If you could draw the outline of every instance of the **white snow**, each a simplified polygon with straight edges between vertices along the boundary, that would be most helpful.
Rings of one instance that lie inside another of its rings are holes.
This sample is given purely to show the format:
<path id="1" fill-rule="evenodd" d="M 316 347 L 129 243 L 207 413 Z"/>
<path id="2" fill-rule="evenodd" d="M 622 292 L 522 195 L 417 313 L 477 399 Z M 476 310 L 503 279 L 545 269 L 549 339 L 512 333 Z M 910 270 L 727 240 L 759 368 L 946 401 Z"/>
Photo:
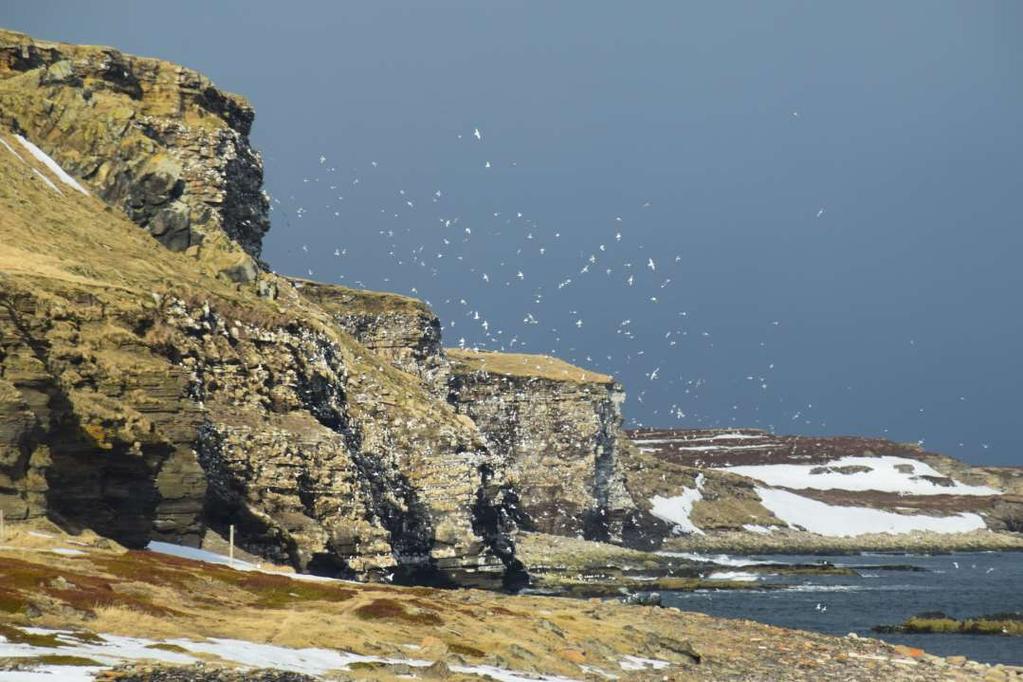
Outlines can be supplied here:
<path id="1" fill-rule="evenodd" d="M 938 517 L 934 516 L 901 514 L 883 510 L 861 507 L 834 506 L 787 491 L 757 487 L 756 491 L 760 497 L 763 505 L 782 521 L 794 526 L 799 526 L 810 532 L 831 537 L 846 537 L 876 533 L 899 534 L 917 531 L 930 531 L 940 533 L 955 533 L 986 529 L 986 523 L 977 513 L 967 513 Z"/>
<path id="2" fill-rule="evenodd" d="M 32 167 L 32 171 L 41 179 L 52 189 L 59 194 L 64 195 L 55 184 L 44 174 L 37 169 L 33 168 Z"/>
<path id="3" fill-rule="evenodd" d="M 150 551 L 177 557 L 217 564 L 233 566 L 242 570 L 247 568 L 256 569 L 256 565 L 237 559 L 232 562 L 229 557 L 206 550 L 164 542 L 152 541 L 145 547 Z"/>
<path id="4" fill-rule="evenodd" d="M 703 498 L 701 490 L 705 476 L 701 473 L 696 476 L 696 488 L 683 488 L 682 493 L 678 496 L 667 498 L 655 495 L 651 500 L 652 505 L 651 514 L 667 522 L 674 524 L 676 533 L 689 533 L 704 534 L 690 519 L 689 516 L 695 503 Z"/>
<path id="5" fill-rule="evenodd" d="M 233 639 L 213 638 L 205 640 L 172 639 L 161 643 L 174 645 L 198 654 L 211 654 L 244 667 L 277 669 L 317 676 L 336 670 L 346 670 L 354 662 L 403 663 L 413 667 L 428 667 L 432 662 L 426 660 L 369 656 L 338 650 L 315 648 L 298 649 Z M 78 656 L 91 659 L 108 668 L 128 661 L 149 660 L 173 664 L 191 664 L 201 659 L 187 654 L 155 648 L 158 640 L 102 634 L 98 635 L 102 642 L 82 641 L 71 631 L 36 628 L 22 628 L 27 632 L 44 635 L 56 635 L 61 645 L 56 647 L 39 647 L 24 643 L 12 643 L 0 636 L 0 658 L 31 658 L 47 655 Z M 45 665 L 26 671 L 0 671 L 0 682 L 51 682 L 56 680 L 71 682 L 92 680 L 101 667 L 59 666 Z M 520 672 L 486 665 L 473 666 L 451 665 L 452 671 L 508 682 L 571 682 L 568 678 Z M 634 659 L 638 661 L 650 661 L 651 668 L 667 666 L 666 661 L 653 663 L 653 659 Z"/>
<path id="6" fill-rule="evenodd" d="M 737 567 L 742 567 L 757 564 L 759 562 L 745 558 L 738 558 L 729 556 L 724 554 L 716 555 L 709 555 L 687 552 L 658 551 L 658 555 L 683 558 L 693 561 L 705 563 L 713 563 L 724 566 Z"/>
<path id="7" fill-rule="evenodd" d="M 635 671 L 640 670 L 651 669 L 656 670 L 663 669 L 669 666 L 670 662 L 657 659 L 646 658 L 630 655 L 622 658 L 619 664 L 623 670 Z"/>
<path id="8" fill-rule="evenodd" d="M 714 451 L 724 452 L 725 451 L 752 450 L 760 450 L 764 448 L 764 444 L 757 444 L 755 445 L 736 445 L 732 446 L 716 445 L 688 446 L 676 447 L 675 450 L 682 451 L 693 451 L 697 452 Z"/>
<path id="9" fill-rule="evenodd" d="M 96 667 L 58 666 L 50 665 L 46 665 L 35 668 L 31 671 L 0 671 L 0 682 L 93 682 L 95 675 L 103 669 Z"/>
<path id="10" fill-rule="evenodd" d="M 154 552 L 182 558 L 228 566 L 240 571 L 254 571 L 287 577 L 291 579 L 318 582 L 350 582 L 328 577 L 279 571 L 267 570 L 258 565 L 238 559 L 232 560 L 227 556 L 209 551 L 191 547 L 158 541 L 151 541 L 147 546 L 148 550 Z"/>
<path id="11" fill-rule="evenodd" d="M 52 553 L 67 556 L 85 556 L 87 553 L 81 550 L 69 548 L 59 547 L 48 550 Z"/>
<path id="12" fill-rule="evenodd" d="M 724 433 L 710 436 L 691 438 L 660 438 L 634 439 L 633 442 L 637 444 L 666 444 L 677 443 L 710 442 L 721 440 L 764 439 L 765 435 L 755 434 L 731 433 Z"/>
<path id="13" fill-rule="evenodd" d="M 708 576 L 707 580 L 723 580 L 743 582 L 754 582 L 758 580 L 759 576 L 753 573 L 737 571 L 722 571 L 720 572 L 715 572 Z"/>
<path id="14" fill-rule="evenodd" d="M 769 534 L 772 532 L 772 528 L 758 525 L 754 524 L 745 524 L 741 527 L 748 532 L 759 534 Z"/>
<path id="15" fill-rule="evenodd" d="M 89 194 L 76 180 L 60 167 L 53 159 L 31 142 L 20 135 L 15 135 L 18 140 L 37 160 L 41 162 L 65 184 L 73 188 L 86 195 Z"/>
<path id="16" fill-rule="evenodd" d="M 974 486 L 955 481 L 952 486 L 942 486 L 922 478 L 922 476 L 943 477 L 940 473 L 924 462 L 915 459 L 892 456 L 859 457 L 847 456 L 821 464 L 773 464 L 724 467 L 717 469 L 753 478 L 767 485 L 795 489 L 806 489 L 892 492 L 917 495 L 953 494 L 964 495 L 998 495 L 1002 492 L 987 486 Z M 813 474 L 811 470 L 821 467 L 840 467 L 861 466 L 870 467 L 869 471 L 843 474 L 835 471 Z M 908 468 L 910 473 L 902 473 L 895 467 Z"/>

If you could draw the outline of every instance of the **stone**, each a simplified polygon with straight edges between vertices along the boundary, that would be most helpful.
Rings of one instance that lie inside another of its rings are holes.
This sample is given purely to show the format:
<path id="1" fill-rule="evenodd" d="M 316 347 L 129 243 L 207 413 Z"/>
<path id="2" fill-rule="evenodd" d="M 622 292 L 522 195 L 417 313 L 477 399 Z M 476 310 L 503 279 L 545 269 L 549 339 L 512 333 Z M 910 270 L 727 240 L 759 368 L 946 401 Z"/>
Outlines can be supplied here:
<path id="1" fill-rule="evenodd" d="M 171 251 L 183 251 L 192 245 L 192 234 L 190 228 L 189 208 L 182 201 L 174 201 L 170 205 L 156 213 L 148 224 L 149 232 Z"/>
<path id="2" fill-rule="evenodd" d="M 449 349 L 445 352 L 452 361 L 449 401 L 477 424 L 500 460 L 512 494 L 514 519 L 524 528 L 550 534 L 620 542 L 628 536 L 637 510 L 626 488 L 620 461 L 622 388 L 609 377 L 587 371 L 545 356 L 506 354 Z"/>
<path id="3" fill-rule="evenodd" d="M 121 208 L 137 223 L 155 234 L 172 234 L 164 243 L 178 251 L 196 241 L 194 234 L 186 244 L 184 228 L 164 215 L 155 227 L 150 223 L 175 200 L 189 208 L 192 231 L 199 234 L 222 233 L 258 259 L 263 235 L 269 228 L 269 200 L 262 191 L 263 161 L 248 141 L 254 113 L 244 98 L 220 90 L 204 75 L 161 60 L 128 55 L 109 48 L 40 41 L 12 31 L 0 30 L 0 124 L 18 129 L 104 200 Z"/>

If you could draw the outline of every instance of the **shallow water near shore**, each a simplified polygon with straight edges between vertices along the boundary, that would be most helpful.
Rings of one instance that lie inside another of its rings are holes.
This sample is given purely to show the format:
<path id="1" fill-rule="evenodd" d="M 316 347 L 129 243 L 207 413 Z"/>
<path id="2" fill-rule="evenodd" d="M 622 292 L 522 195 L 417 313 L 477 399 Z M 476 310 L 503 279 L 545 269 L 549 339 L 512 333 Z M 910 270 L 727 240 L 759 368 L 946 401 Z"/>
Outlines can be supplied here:
<path id="1" fill-rule="evenodd" d="M 933 555 L 870 554 L 835 556 L 805 555 L 776 555 L 733 558 L 782 563 L 811 563 L 825 560 L 840 566 L 855 567 L 860 575 L 838 576 L 804 575 L 761 575 L 759 581 L 792 585 L 790 589 L 772 591 L 762 590 L 682 592 L 663 593 L 663 605 L 717 616 L 750 619 L 766 623 L 838 635 L 851 633 L 921 648 L 937 656 L 962 655 L 981 662 L 1023 665 L 1023 637 L 952 634 L 880 634 L 870 631 L 876 625 L 901 623 L 908 617 L 925 611 L 940 611 L 961 618 L 1008 611 L 1023 611 L 1023 552 L 986 552 Z M 882 565 L 909 565 L 925 569 L 921 571 L 881 569 Z"/>

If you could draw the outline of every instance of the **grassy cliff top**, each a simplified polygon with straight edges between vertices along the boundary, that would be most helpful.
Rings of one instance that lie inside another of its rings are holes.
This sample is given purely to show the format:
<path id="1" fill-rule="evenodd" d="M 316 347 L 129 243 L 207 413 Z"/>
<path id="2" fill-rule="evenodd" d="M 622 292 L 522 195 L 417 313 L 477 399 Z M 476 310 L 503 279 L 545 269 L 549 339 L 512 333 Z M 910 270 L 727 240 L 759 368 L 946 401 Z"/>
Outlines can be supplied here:
<path id="1" fill-rule="evenodd" d="M 433 311 L 421 300 L 395 293 L 356 289 L 339 285 L 322 283 L 304 279 L 291 277 L 289 279 L 304 297 L 330 312 L 340 314 L 374 314 L 393 314 L 434 316 Z"/>
<path id="2" fill-rule="evenodd" d="M 577 367 L 557 358 L 541 355 L 455 349 L 446 349 L 447 356 L 452 360 L 454 373 L 484 372 L 513 377 L 539 378 L 557 381 L 584 383 L 612 384 L 615 380 L 610 376 Z"/>
<path id="3" fill-rule="evenodd" d="M 98 108 L 122 109 L 129 108 L 146 115 L 179 119 L 192 126 L 214 128 L 226 125 L 247 135 L 253 120 L 252 106 L 244 97 L 218 89 L 210 79 L 196 71 L 164 60 L 127 54 L 106 46 L 79 45 L 37 39 L 22 33 L 0 28 L 0 81 L 13 80 L 31 71 L 38 75 L 61 62 L 71 63 L 73 70 L 61 70 L 45 75 L 47 83 L 77 78 L 97 96 Z M 33 88 L 47 85 L 32 77 L 29 82 L 21 83 L 13 90 L 31 92 Z"/>

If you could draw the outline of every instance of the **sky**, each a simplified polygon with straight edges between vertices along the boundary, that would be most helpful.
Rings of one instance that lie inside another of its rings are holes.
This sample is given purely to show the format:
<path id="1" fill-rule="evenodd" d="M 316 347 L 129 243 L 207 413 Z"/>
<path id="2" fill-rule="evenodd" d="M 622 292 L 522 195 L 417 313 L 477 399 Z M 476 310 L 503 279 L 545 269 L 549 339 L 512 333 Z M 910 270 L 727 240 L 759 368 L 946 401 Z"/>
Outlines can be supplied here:
<path id="1" fill-rule="evenodd" d="M 220 87 L 246 95 L 257 111 L 252 141 L 263 152 L 274 213 L 262 256 L 278 272 L 360 287 L 396 291 L 426 299 L 443 319 L 445 344 L 551 354 L 615 376 L 626 387 L 626 424 L 669 427 L 762 427 L 781 433 L 874 435 L 911 442 L 977 463 L 1023 465 L 1021 432 L 1023 248 L 1023 2 L 728 2 L 724 3 L 448 2 L 134 3 L 24 0 L 0 7 L 0 24 L 45 39 L 101 44 L 179 62 L 208 74 Z"/>

